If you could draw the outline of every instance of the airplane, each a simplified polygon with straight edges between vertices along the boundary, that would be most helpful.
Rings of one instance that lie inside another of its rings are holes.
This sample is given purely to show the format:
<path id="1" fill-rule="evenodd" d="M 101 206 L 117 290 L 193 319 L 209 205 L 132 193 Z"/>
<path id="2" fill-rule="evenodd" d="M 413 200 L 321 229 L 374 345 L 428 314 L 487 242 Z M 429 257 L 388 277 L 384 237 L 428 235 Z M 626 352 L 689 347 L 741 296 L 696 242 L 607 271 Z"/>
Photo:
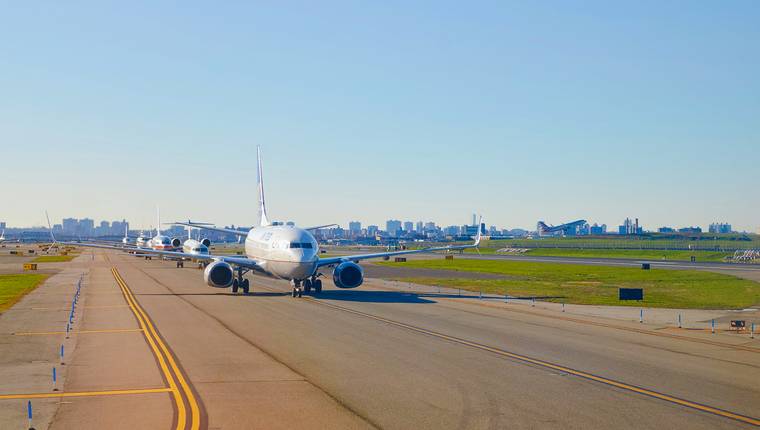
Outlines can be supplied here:
<path id="1" fill-rule="evenodd" d="M 568 231 L 574 232 L 576 228 L 583 225 L 588 222 L 585 220 L 578 220 L 556 226 L 550 226 L 546 224 L 542 221 L 538 221 L 537 226 L 537 231 L 539 236 L 550 235 L 554 233 L 561 233 L 562 235 L 566 235 Z"/>
<path id="2" fill-rule="evenodd" d="M 257 146 L 257 175 L 259 224 L 247 232 L 191 223 L 178 222 L 174 224 L 222 232 L 243 237 L 245 241 L 245 256 L 236 256 L 205 254 L 192 254 L 181 251 L 173 251 L 161 249 L 141 249 L 140 253 L 172 257 L 190 258 L 208 262 L 203 274 L 204 281 L 208 286 L 216 288 L 231 288 L 235 294 L 241 289 L 246 295 L 251 285 L 244 275 L 251 271 L 290 281 L 292 288 L 292 297 L 302 297 L 304 292 L 309 293 L 313 289 L 315 293 L 322 293 L 321 268 L 333 268 L 332 280 L 337 288 L 348 289 L 359 287 L 364 282 L 364 271 L 358 263 L 363 260 L 430 252 L 461 250 L 480 247 L 481 233 L 479 228 L 473 244 L 431 247 L 415 250 L 405 250 L 334 257 L 320 258 L 319 245 L 312 231 L 326 226 L 301 228 L 294 225 L 285 225 L 271 222 L 267 213 L 264 191 L 261 151 Z M 118 247 L 90 244 L 74 244 L 76 245 L 112 249 L 123 249 Z M 51 237 L 56 241 L 50 229 Z"/>
<path id="3" fill-rule="evenodd" d="M 5 228 L 4 230 L 3 228 L 2 233 L 0 233 L 0 243 L 20 243 L 21 241 L 22 240 L 18 238 L 16 239 L 8 239 L 4 237 Z"/>

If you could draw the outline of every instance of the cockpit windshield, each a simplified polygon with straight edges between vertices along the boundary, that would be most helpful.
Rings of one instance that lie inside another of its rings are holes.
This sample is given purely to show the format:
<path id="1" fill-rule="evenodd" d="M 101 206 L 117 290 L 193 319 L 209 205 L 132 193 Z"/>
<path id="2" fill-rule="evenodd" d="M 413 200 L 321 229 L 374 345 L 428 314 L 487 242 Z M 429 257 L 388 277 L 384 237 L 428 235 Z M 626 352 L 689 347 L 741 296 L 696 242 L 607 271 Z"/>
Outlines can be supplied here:
<path id="1" fill-rule="evenodd" d="M 312 249 L 312 243 L 308 242 L 291 242 L 289 247 L 292 248 L 299 248 Z"/>

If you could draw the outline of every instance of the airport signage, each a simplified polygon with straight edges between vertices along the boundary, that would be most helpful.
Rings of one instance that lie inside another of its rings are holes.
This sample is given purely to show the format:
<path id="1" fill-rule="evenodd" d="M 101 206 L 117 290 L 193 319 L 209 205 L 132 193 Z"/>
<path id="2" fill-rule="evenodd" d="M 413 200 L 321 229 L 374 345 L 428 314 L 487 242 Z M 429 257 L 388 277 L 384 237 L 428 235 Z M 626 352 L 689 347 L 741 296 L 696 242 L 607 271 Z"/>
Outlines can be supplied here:
<path id="1" fill-rule="evenodd" d="M 619 300 L 643 300 L 643 289 L 639 288 L 619 288 Z"/>

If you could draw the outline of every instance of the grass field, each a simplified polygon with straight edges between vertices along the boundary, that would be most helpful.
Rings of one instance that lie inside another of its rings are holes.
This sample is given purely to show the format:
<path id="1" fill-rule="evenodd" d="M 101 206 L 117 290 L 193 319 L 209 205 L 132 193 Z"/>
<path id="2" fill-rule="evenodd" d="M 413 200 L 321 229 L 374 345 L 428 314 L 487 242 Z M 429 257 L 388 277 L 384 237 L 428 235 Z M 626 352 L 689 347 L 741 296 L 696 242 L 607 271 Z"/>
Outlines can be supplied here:
<path id="1" fill-rule="evenodd" d="M 9 274 L 5 275 L 0 275 L 0 313 L 6 310 L 15 304 L 21 297 L 35 288 L 45 280 L 49 276 L 42 274 Z"/>
<path id="2" fill-rule="evenodd" d="M 41 263 L 62 262 L 66 262 L 70 261 L 78 255 L 74 255 L 68 254 L 70 255 L 42 255 L 35 258 L 31 263 Z"/>
<path id="3" fill-rule="evenodd" d="M 581 258 L 611 258 L 634 259 L 669 260 L 678 261 L 676 260 L 689 261 L 691 256 L 695 256 L 697 262 L 718 262 L 723 261 L 727 257 L 733 256 L 733 253 L 712 251 L 689 251 L 667 250 L 645 250 L 623 249 L 574 249 L 552 248 L 534 248 L 520 255 L 539 256 L 574 257 Z M 486 252 L 481 251 L 481 253 L 495 253 L 495 249 L 489 247 Z"/>
<path id="4" fill-rule="evenodd" d="M 384 262 L 376 263 L 381 265 L 452 270 L 452 279 L 424 278 L 399 278 L 398 280 L 428 285 L 437 285 L 495 294 L 522 297 L 541 297 L 549 301 L 582 304 L 712 309 L 741 309 L 760 303 L 760 283 L 725 275 L 707 272 L 627 268 L 511 261 L 467 260 L 437 260 L 410 260 L 404 263 Z M 618 300 L 618 290 L 622 288 L 644 288 L 644 302 Z M 456 271 L 483 272 L 503 275 L 505 279 L 489 279 L 477 280 L 456 278 Z"/>

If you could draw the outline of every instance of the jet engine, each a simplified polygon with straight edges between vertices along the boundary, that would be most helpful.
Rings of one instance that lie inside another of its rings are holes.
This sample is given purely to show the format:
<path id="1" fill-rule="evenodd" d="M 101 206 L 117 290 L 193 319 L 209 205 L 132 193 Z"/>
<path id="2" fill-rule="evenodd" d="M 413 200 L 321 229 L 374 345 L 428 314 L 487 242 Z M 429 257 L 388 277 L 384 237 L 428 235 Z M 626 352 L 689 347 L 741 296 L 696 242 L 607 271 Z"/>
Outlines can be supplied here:
<path id="1" fill-rule="evenodd" d="M 219 288 L 226 288 L 233 284 L 234 272 L 232 268 L 228 263 L 221 261 L 215 261 L 207 265 L 204 271 L 204 279 L 208 286 Z"/>
<path id="2" fill-rule="evenodd" d="M 210 247 L 211 243 L 211 242 L 208 238 L 204 238 L 199 242 L 202 244 L 207 247 Z"/>
<path id="3" fill-rule="evenodd" d="M 343 262 L 336 267 L 333 272 L 333 280 L 335 285 L 340 288 L 345 288 L 347 289 L 359 287 L 363 282 L 363 270 L 360 265 L 353 262 Z"/>
<path id="4" fill-rule="evenodd" d="M 173 238 L 171 242 L 171 245 L 175 248 L 179 248 L 182 244 L 181 240 L 178 238 Z"/>

